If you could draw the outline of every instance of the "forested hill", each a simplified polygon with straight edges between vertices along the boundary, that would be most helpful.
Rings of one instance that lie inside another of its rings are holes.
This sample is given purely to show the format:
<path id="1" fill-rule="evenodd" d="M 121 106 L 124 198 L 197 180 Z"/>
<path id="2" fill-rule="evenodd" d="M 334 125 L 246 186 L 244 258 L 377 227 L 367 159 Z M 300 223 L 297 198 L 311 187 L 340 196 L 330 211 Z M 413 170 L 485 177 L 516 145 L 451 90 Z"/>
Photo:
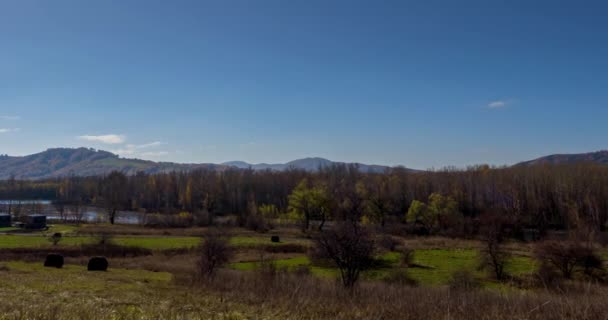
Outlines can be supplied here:
<path id="1" fill-rule="evenodd" d="M 187 171 L 204 168 L 215 170 L 221 170 L 232 168 L 283 171 L 291 168 L 309 171 L 315 171 L 320 168 L 340 163 L 321 158 L 308 158 L 296 160 L 285 164 L 249 164 L 241 161 L 229 162 L 222 164 L 183 164 L 167 162 L 158 162 L 135 159 L 120 158 L 118 155 L 105 151 L 83 148 L 54 148 L 36 154 L 20 157 L 6 156 L 0 156 L 0 179 L 7 179 L 11 177 L 18 179 L 38 179 L 60 177 L 72 175 L 77 176 L 91 176 L 107 174 L 113 171 L 120 171 L 128 175 L 140 172 L 150 174 L 175 171 Z M 368 165 L 355 163 L 361 172 L 383 172 L 390 167 L 375 165 Z"/>
<path id="2" fill-rule="evenodd" d="M 90 176 L 107 174 L 112 171 L 120 171 L 127 174 L 133 174 L 137 172 L 154 173 L 177 171 L 185 171 L 200 168 L 222 169 L 226 166 L 211 164 L 180 164 L 164 162 L 157 162 L 135 159 L 126 159 L 112 153 L 105 151 L 83 148 L 72 149 L 68 148 L 55 148 L 39 153 L 22 157 L 0 156 L 0 179 L 5 179 L 12 177 L 19 179 L 40 179 L 73 175 L 78 176 Z"/>
<path id="3" fill-rule="evenodd" d="M 546 164 L 566 164 L 583 163 L 587 163 L 608 164 L 608 150 L 594 152 L 574 154 L 555 154 L 542 157 L 533 160 L 522 162 L 517 164 L 517 166 L 533 165 Z"/>

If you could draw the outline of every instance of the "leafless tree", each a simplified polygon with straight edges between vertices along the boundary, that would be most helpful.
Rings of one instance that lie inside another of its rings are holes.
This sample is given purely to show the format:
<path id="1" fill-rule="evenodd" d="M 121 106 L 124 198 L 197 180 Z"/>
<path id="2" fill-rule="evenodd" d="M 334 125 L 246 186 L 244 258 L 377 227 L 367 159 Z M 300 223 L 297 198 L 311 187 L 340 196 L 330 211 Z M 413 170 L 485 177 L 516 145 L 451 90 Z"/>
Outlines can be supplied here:
<path id="1" fill-rule="evenodd" d="M 200 257 L 198 263 L 198 270 L 201 276 L 207 278 L 211 278 L 215 275 L 216 270 L 226 264 L 232 258 L 232 249 L 229 245 L 227 237 L 223 236 L 218 232 L 208 232 L 203 238 L 203 242 L 200 247 L 199 250 Z"/>
<path id="2" fill-rule="evenodd" d="M 484 268 L 490 269 L 497 280 L 503 280 L 506 275 L 505 269 L 510 255 L 503 247 L 503 241 L 505 237 L 505 230 L 506 218 L 502 215 L 495 213 L 483 215 L 481 221 L 481 233 L 484 245 L 481 251 L 481 267 Z"/>
<path id="3" fill-rule="evenodd" d="M 355 285 L 359 278 L 361 271 L 369 268 L 373 259 L 374 249 L 374 243 L 369 233 L 359 225 L 348 222 L 339 222 L 331 230 L 327 230 L 321 233 L 316 239 L 315 253 L 320 256 L 331 260 L 340 271 L 342 283 L 346 288 L 351 288 Z"/>

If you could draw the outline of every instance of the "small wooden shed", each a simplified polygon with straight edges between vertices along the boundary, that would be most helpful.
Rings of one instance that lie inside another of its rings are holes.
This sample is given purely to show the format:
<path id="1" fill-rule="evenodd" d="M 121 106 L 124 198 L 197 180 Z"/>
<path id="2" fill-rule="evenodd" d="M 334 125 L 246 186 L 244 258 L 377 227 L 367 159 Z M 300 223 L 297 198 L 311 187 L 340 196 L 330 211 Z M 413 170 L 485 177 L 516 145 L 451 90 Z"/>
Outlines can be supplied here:
<path id="1" fill-rule="evenodd" d="M 9 227 L 11 227 L 11 215 L 7 213 L 0 213 L 0 228 Z"/>

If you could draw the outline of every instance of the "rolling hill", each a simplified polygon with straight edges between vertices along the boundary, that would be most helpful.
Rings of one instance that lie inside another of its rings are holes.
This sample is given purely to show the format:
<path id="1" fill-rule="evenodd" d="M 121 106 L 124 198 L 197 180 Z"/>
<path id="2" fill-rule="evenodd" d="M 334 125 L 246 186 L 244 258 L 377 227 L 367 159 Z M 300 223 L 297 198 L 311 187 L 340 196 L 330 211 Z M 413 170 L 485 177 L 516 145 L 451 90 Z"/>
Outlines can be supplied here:
<path id="1" fill-rule="evenodd" d="M 542 157 L 528 161 L 518 163 L 516 166 L 526 166 L 548 164 L 566 164 L 583 163 L 587 163 L 608 164 L 608 150 L 604 150 L 600 151 L 586 153 L 572 154 L 555 154 Z"/>
<path id="2" fill-rule="evenodd" d="M 52 178 L 72 175 L 79 176 L 87 176 L 102 175 L 114 171 L 120 171 L 130 175 L 139 172 L 152 174 L 157 173 L 176 171 L 187 171 L 204 168 L 215 170 L 225 170 L 231 168 L 261 170 L 273 170 L 280 171 L 288 169 L 297 169 L 309 171 L 315 171 L 320 168 L 342 163 L 320 158 L 308 158 L 296 160 L 283 164 L 251 164 L 241 161 L 235 161 L 218 164 L 205 163 L 201 164 L 186 164 L 166 162 L 158 162 L 136 159 L 122 158 L 115 154 L 105 151 L 86 148 L 53 148 L 40 153 L 24 156 L 0 156 L 0 179 L 6 179 L 13 177 L 20 179 L 35 179 Z M 385 166 L 361 164 L 355 163 L 362 172 L 382 172 L 390 167 Z"/>
<path id="3" fill-rule="evenodd" d="M 0 156 L 0 179 L 6 179 L 12 176 L 19 179 L 34 179 L 51 178 L 71 175 L 82 176 L 89 176 L 106 174 L 112 171 L 121 171 L 127 174 L 133 174 L 137 172 L 154 173 L 191 170 L 201 168 L 221 169 L 226 167 L 213 164 L 180 164 L 164 162 L 157 162 L 135 159 L 126 159 L 112 153 L 105 151 L 83 148 L 53 148 L 37 154 L 19 157 Z"/>

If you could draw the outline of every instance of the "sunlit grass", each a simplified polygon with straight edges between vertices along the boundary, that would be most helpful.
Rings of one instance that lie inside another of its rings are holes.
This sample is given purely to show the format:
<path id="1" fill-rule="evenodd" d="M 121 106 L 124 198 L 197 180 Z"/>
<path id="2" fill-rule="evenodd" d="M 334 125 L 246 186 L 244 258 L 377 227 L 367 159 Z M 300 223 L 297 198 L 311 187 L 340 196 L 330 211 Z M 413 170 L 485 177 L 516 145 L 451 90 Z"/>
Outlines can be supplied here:
<path id="1" fill-rule="evenodd" d="M 422 249 L 414 251 L 414 267 L 405 268 L 400 265 L 400 254 L 395 252 L 387 253 L 376 257 L 380 261 L 379 266 L 363 272 L 362 277 L 368 280 L 381 280 L 389 276 L 392 271 L 401 269 L 407 272 L 411 278 L 415 280 L 421 285 L 436 286 L 448 284 L 454 272 L 462 270 L 468 270 L 480 279 L 488 278 L 488 273 L 479 268 L 479 255 L 477 251 L 472 249 Z M 292 271 L 299 266 L 308 266 L 312 274 L 320 276 L 335 276 L 339 274 L 336 268 L 314 266 L 306 256 L 300 256 L 295 258 L 274 260 L 275 265 L 279 268 L 285 268 Z M 506 272 L 513 275 L 520 275 L 532 273 L 536 267 L 534 260 L 528 257 L 514 256 L 509 261 Z M 242 262 L 231 264 L 232 269 L 247 271 L 256 269 L 260 267 L 260 262 Z M 493 281 L 485 281 L 486 286 L 494 286 Z"/>

